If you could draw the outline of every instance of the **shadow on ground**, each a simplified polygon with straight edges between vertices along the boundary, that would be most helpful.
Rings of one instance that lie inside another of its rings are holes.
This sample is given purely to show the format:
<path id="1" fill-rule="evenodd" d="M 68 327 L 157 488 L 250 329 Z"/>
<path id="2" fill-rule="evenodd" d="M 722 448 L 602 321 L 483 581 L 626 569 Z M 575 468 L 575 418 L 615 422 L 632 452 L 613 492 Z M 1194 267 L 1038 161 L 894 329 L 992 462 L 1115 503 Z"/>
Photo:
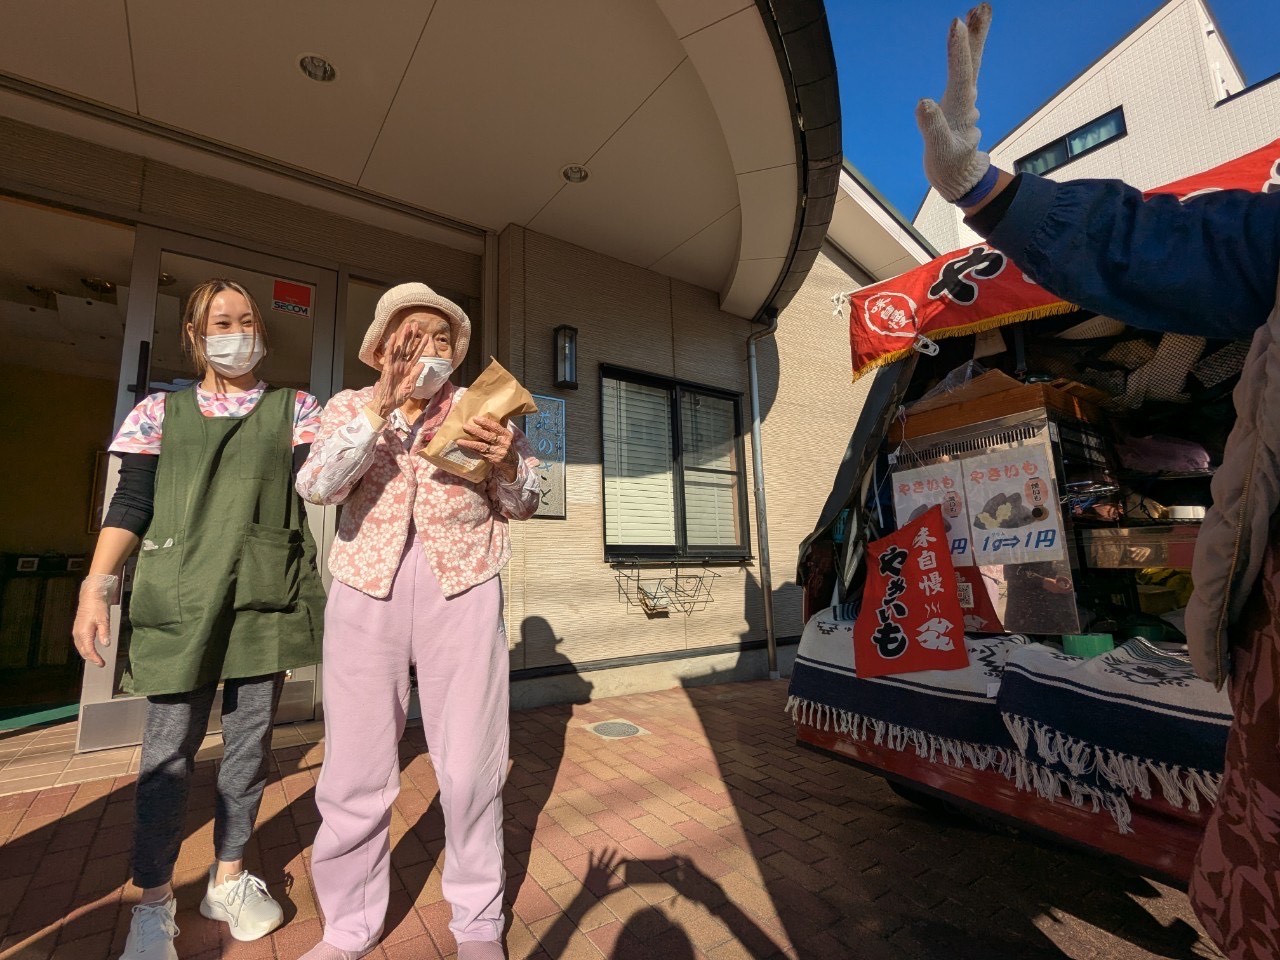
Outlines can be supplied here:
<path id="1" fill-rule="evenodd" d="M 728 686 L 699 686 L 686 692 L 699 717 L 785 933 L 797 957 L 920 958 L 983 960 L 999 957 L 1056 958 L 1079 955 L 1088 946 L 1111 960 L 1154 956 L 1170 958 L 1219 956 L 1195 926 L 1185 896 L 1088 854 L 970 819 L 956 809 L 922 810 L 892 793 L 882 778 L 796 744 L 789 721 L 779 724 L 762 713 L 783 710 L 786 681 L 756 683 L 753 697 L 727 694 Z"/>

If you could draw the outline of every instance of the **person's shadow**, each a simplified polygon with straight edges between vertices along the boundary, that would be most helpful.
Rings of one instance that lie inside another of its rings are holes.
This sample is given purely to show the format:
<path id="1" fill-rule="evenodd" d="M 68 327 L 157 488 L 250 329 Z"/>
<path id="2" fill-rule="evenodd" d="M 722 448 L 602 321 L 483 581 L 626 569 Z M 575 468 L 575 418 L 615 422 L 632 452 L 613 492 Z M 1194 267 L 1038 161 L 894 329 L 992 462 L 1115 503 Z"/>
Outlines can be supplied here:
<path id="1" fill-rule="evenodd" d="M 744 911 L 730 900 L 722 886 L 713 878 L 699 869 L 686 857 L 676 856 L 659 860 L 624 859 L 614 849 L 592 852 L 588 870 L 579 894 L 563 911 L 541 939 L 542 948 L 552 960 L 558 960 L 565 955 L 578 924 L 593 905 L 619 890 L 656 882 L 669 884 L 680 898 L 702 907 L 731 933 L 741 947 L 756 957 L 782 956 L 781 946 Z M 700 955 L 684 927 L 660 907 L 652 905 L 629 916 L 608 954 L 610 960 L 648 960 L 658 956 L 664 960 L 693 960 Z"/>
<path id="2" fill-rule="evenodd" d="M 505 841 L 508 876 L 506 899 L 509 917 L 525 880 L 527 861 L 537 823 L 550 798 L 564 757 L 566 737 L 574 715 L 574 706 L 590 702 L 593 684 L 581 676 L 567 656 L 557 650 L 562 642 L 549 622 L 540 615 L 524 618 L 512 662 L 540 672 L 548 699 L 555 699 L 555 704 L 539 705 L 538 723 L 521 723 L 519 711 L 513 712 L 511 730 L 511 765 L 504 791 Z"/>

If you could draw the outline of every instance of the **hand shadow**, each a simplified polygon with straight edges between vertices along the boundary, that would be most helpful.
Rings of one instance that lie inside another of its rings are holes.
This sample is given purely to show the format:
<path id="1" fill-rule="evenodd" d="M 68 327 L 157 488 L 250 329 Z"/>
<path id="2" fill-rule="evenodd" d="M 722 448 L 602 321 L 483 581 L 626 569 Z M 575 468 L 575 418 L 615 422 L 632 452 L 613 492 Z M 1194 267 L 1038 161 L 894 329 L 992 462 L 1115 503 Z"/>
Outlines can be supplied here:
<path id="1" fill-rule="evenodd" d="M 680 898 L 701 906 L 722 923 L 751 956 L 765 958 L 782 954 L 782 947 L 748 915 L 729 899 L 721 885 L 683 856 L 651 860 L 622 859 L 615 849 L 592 852 L 582 889 L 541 939 L 542 947 L 552 960 L 564 956 L 575 931 L 585 915 L 597 902 L 620 890 L 652 883 L 665 883 L 675 889 L 677 897 L 664 906 L 652 905 L 634 914 L 628 919 L 609 954 L 610 960 L 647 960 L 657 956 L 667 960 L 692 960 L 699 955 L 687 931 L 670 915 L 672 906 L 679 903 Z"/>

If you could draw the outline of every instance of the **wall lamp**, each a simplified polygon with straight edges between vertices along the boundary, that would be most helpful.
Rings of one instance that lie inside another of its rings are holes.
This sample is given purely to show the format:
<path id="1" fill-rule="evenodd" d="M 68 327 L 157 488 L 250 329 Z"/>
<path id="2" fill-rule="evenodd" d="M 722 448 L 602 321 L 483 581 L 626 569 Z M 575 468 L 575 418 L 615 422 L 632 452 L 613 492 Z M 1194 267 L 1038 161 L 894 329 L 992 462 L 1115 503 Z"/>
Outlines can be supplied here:
<path id="1" fill-rule="evenodd" d="M 577 328 L 567 325 L 562 325 L 555 328 L 553 336 L 555 375 L 555 387 L 567 389 L 577 389 Z"/>

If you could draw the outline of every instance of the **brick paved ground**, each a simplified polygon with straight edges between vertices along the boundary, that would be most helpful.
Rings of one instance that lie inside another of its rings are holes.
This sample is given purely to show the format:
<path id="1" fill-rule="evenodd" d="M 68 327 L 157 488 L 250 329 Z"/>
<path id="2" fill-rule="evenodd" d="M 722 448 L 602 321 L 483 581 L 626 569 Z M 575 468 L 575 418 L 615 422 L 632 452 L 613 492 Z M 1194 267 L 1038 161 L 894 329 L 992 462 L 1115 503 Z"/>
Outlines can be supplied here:
<path id="1" fill-rule="evenodd" d="M 1183 895 L 1083 856 L 982 827 L 957 817 L 927 814 L 894 797 L 877 778 L 796 747 L 783 708 L 785 684 L 765 682 L 675 690 L 513 715 L 513 766 L 507 788 L 508 897 L 513 917 L 508 939 L 512 958 L 719 960 L 753 957 L 832 958 L 1102 958 L 1218 956 L 1202 938 Z M 133 780 L 120 778 L 0 798 L 0 957 L 102 960 L 122 947 L 132 892 L 126 886 Z M 212 851 L 213 762 L 200 764 L 178 873 L 183 958 L 296 958 L 317 938 L 321 927 L 308 868 L 318 818 L 312 797 L 322 746 L 280 748 L 249 858 L 287 907 L 289 921 L 274 937 L 252 944 L 237 944 L 195 911 Z M 372 956 L 389 960 L 435 960 L 455 952 L 439 887 L 443 832 L 432 769 L 418 729 L 405 736 L 403 789 L 394 811 L 394 887 L 387 939 Z M 605 742 L 582 727 L 612 717 L 630 719 L 649 733 L 623 741 Z"/>

